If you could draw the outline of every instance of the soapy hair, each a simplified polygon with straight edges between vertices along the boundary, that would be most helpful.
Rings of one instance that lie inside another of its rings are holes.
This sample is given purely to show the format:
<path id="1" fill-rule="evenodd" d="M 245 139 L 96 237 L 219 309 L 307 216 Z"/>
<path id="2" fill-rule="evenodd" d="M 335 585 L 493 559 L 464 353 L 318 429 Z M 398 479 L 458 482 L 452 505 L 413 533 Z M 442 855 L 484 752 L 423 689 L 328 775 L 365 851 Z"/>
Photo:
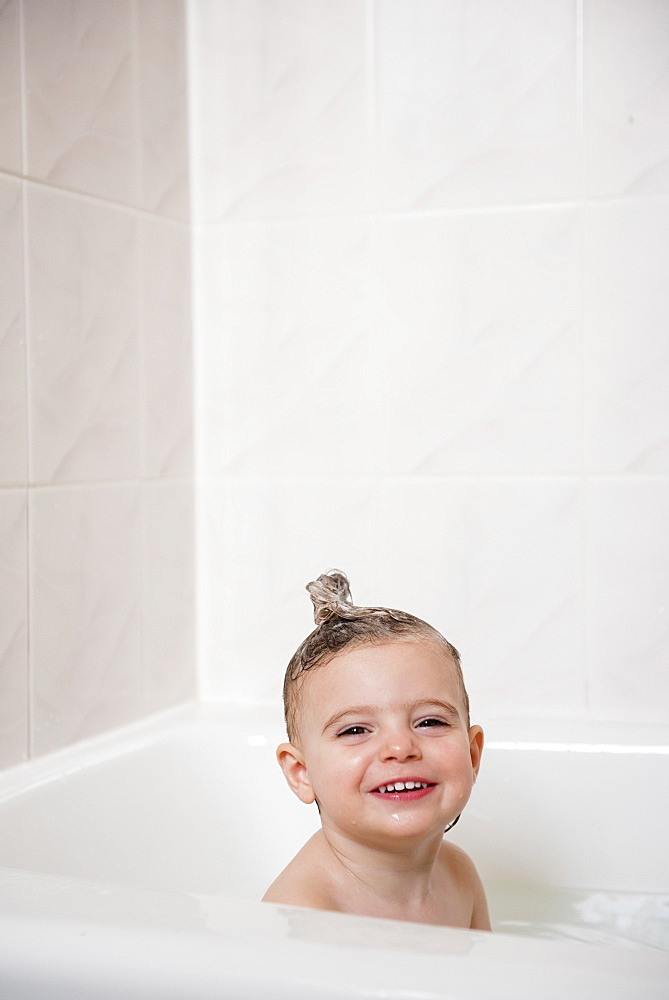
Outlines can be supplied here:
<path id="1" fill-rule="evenodd" d="M 308 671 L 324 665 L 347 647 L 376 645 L 395 640 L 420 638 L 427 639 L 442 645 L 453 661 L 466 719 L 469 727 L 469 702 L 461 669 L 460 656 L 456 648 L 428 623 L 408 613 L 383 607 L 362 607 L 353 604 L 349 582 L 345 574 L 333 568 L 305 586 L 312 600 L 316 627 L 299 646 L 289 663 L 285 674 L 283 691 L 284 709 L 288 738 L 292 743 L 298 737 L 299 723 L 299 691 Z"/>

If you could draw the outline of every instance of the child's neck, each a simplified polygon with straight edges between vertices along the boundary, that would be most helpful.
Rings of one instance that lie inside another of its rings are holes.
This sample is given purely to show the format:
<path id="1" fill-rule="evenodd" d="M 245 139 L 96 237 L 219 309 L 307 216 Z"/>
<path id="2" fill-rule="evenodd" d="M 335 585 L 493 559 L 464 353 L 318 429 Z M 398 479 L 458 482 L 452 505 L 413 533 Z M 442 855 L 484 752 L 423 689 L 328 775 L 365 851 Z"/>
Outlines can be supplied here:
<path id="1" fill-rule="evenodd" d="M 331 831 L 322 832 L 326 847 L 333 859 L 333 874 L 343 899 L 351 901 L 350 909 L 356 913 L 366 912 L 370 915 L 394 917 L 400 919 L 429 920 L 433 905 L 440 896 L 436 864 L 442 837 L 397 851 L 391 852 L 349 840 Z M 337 879 L 337 870 L 342 877 Z"/>

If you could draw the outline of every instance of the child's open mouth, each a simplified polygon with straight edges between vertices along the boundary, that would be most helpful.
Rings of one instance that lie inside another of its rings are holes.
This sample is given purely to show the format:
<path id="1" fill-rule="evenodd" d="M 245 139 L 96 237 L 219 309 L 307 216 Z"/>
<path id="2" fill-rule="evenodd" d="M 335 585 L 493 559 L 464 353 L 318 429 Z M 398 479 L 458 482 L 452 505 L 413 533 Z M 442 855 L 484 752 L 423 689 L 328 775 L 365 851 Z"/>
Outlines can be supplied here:
<path id="1" fill-rule="evenodd" d="M 379 786 L 370 793 L 377 797 L 387 799 L 391 801 L 410 801 L 421 798 L 430 793 L 436 784 L 423 781 L 410 779 Z"/>

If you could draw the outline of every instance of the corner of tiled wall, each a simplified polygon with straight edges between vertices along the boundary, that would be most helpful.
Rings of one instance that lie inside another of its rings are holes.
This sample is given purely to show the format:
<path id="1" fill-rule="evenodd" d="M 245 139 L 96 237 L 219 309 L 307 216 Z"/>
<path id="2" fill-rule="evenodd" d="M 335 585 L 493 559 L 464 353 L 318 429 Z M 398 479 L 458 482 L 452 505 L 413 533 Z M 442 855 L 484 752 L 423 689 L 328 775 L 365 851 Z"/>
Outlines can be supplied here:
<path id="1" fill-rule="evenodd" d="M 192 358 L 186 35 L 184 0 L 5 0 L 0 5 L 0 562 L 0 766 L 8 766 L 193 697 L 195 691 Z"/>

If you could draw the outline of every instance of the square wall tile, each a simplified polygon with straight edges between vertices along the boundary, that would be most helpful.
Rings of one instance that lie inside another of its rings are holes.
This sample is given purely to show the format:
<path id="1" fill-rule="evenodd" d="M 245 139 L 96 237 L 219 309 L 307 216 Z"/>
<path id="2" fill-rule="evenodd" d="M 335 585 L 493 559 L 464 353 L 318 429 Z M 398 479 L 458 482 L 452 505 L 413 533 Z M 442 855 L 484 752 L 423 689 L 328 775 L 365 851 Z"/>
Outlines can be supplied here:
<path id="1" fill-rule="evenodd" d="M 23 273 L 23 219 L 21 182 L 0 177 L 0 300 L 3 304 L 0 322 L 0 485 L 25 485 L 27 481 L 27 439 L 26 364 Z"/>
<path id="2" fill-rule="evenodd" d="M 369 302 L 369 225 L 365 220 L 315 221 L 224 227 L 201 241 L 198 253 L 200 363 L 198 381 L 201 461 L 208 474 L 331 474 L 371 473 L 377 464 L 377 364 L 371 353 Z"/>
<path id="3" fill-rule="evenodd" d="M 18 490 L 0 490 L 0 619 L 0 768 L 16 765 L 28 757 L 28 580 L 27 557 L 27 498 L 26 489 Z"/>
<path id="4" fill-rule="evenodd" d="M 31 491 L 31 635 L 33 752 L 39 755 L 136 719 L 141 712 L 141 507 L 139 487 L 132 485 L 108 485 L 100 486 L 44 488 Z"/>
<path id="5" fill-rule="evenodd" d="M 667 54 L 669 50 L 669 5 L 657 0 L 584 0 L 584 69 L 585 129 L 587 148 L 588 192 L 593 196 L 669 193 L 669 74 L 667 70 Z"/>
<path id="6" fill-rule="evenodd" d="M 131 478 L 139 474 L 139 376 L 138 347 L 137 226 L 133 213 L 33 185 L 28 190 L 28 265 L 31 301 L 29 330 L 31 367 L 31 479 L 36 482 Z"/>
<path id="7" fill-rule="evenodd" d="M 596 472 L 669 473 L 669 338 L 669 283 L 667 279 L 666 254 L 669 231 L 669 199 L 651 199 L 590 206 L 587 211 L 587 250 L 585 276 L 585 329 L 588 447 L 588 466 Z"/>
<path id="8" fill-rule="evenodd" d="M 186 228 L 176 224 L 143 217 L 139 225 L 140 254 L 143 441 L 143 473 L 150 477 L 180 476 L 192 474 L 193 465 L 193 342 L 191 308 L 191 278 L 190 237 Z"/>
<path id="9" fill-rule="evenodd" d="M 0 169 L 20 174 L 22 167 L 20 51 L 19 18 L 19 0 L 0 0 Z"/>
<path id="10" fill-rule="evenodd" d="M 669 673 L 666 668 L 669 646 L 669 534 L 667 514 L 669 507 L 669 482 L 666 478 L 635 481 L 605 480 L 591 483 L 589 490 L 588 574 L 590 647 L 589 690 L 591 711 L 596 715 L 636 722 L 669 722 Z"/>
<path id="11" fill-rule="evenodd" d="M 152 0 L 136 3 L 138 50 L 137 68 L 138 74 L 140 149 L 140 206 L 150 211 L 181 220 L 189 219 L 188 146 L 189 141 L 188 124 L 186 38 L 186 20 L 184 0 Z"/>
<path id="12" fill-rule="evenodd" d="M 329 568 L 342 567 L 352 578 L 354 599 L 361 601 L 375 561 L 375 489 L 372 483 L 343 477 L 336 479 L 264 479 L 250 478 L 213 481 L 201 485 L 198 499 L 199 543 L 198 552 L 199 658 L 203 696 L 236 700 L 280 700 L 285 668 L 298 645 L 314 627 L 312 606 L 304 585 Z M 370 600 L 374 596 L 371 588 L 366 589 Z"/>
<path id="13" fill-rule="evenodd" d="M 136 203 L 137 188 L 131 14 L 130 0 L 24 0 L 27 162 L 28 175 L 55 185 L 132 205 Z"/>
<path id="14" fill-rule="evenodd" d="M 367 146 L 366 5 L 358 0 L 320 0 L 304 4 L 303 0 L 226 0 L 201 0 L 192 6 L 194 56 L 191 61 L 194 98 L 194 161 L 200 166 L 196 191 L 198 218 L 203 221 L 269 218 L 350 212 L 365 206 L 367 195 Z"/>
<path id="15" fill-rule="evenodd" d="M 580 191 L 577 55 L 577 4 L 570 0 L 545 0 L 541 3 L 513 0 L 501 4 L 493 0 L 383 0 L 375 4 L 376 102 L 377 125 L 376 174 L 378 201 L 382 208 L 428 210 L 467 205 L 504 204 L 573 197 Z"/>
<path id="16" fill-rule="evenodd" d="M 377 223 L 374 248 L 376 333 L 372 364 L 378 371 L 377 413 L 385 438 L 383 467 L 393 474 L 522 473 L 579 473 L 582 461 L 582 366 L 579 319 L 580 212 L 574 209 L 535 209 L 439 218 L 409 218 Z"/>
<path id="17" fill-rule="evenodd" d="M 142 522 L 143 556 L 142 604 L 143 628 L 142 649 L 145 709 L 151 713 L 195 696 L 195 619 L 194 502 L 193 489 L 190 484 L 168 482 L 145 484 L 142 489 Z"/>

